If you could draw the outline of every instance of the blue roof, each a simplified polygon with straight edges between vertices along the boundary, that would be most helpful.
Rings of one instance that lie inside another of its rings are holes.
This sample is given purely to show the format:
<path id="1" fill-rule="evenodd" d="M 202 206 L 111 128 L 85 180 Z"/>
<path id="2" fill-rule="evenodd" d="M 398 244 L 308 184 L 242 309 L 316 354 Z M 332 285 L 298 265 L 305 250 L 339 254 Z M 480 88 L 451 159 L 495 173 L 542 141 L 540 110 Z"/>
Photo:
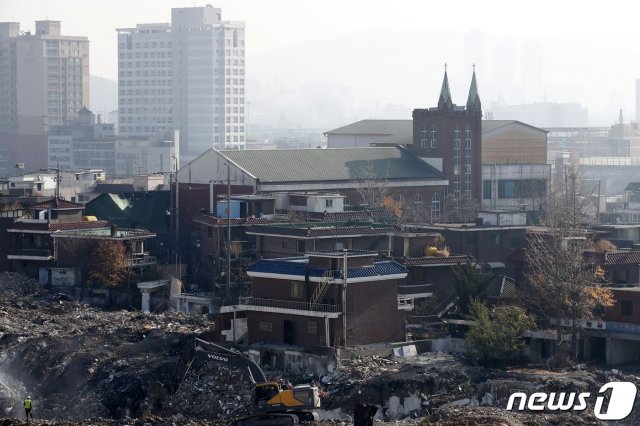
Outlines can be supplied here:
<path id="1" fill-rule="evenodd" d="M 248 269 L 249 272 L 268 273 L 297 276 L 304 276 L 308 262 L 304 262 L 289 260 L 261 260 L 251 265 Z M 348 278 L 361 278 L 379 276 L 393 275 L 407 273 L 407 269 L 402 265 L 394 261 L 380 261 L 371 266 L 363 267 L 348 268 Z M 328 268 L 308 266 L 308 273 L 310 277 L 322 277 Z M 343 279 L 342 269 L 335 272 L 335 279 Z"/>

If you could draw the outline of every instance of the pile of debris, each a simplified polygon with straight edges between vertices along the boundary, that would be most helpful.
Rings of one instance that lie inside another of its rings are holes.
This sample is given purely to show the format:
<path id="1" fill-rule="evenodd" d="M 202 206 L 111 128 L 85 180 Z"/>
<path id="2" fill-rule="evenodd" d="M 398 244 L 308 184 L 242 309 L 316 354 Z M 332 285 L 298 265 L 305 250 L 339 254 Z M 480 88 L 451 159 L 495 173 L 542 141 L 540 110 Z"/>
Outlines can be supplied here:
<path id="1" fill-rule="evenodd" d="M 34 411 L 39 417 L 77 421 L 92 417 L 121 418 L 163 414 L 164 404 L 154 396 L 174 393 L 183 367 L 193 347 L 193 338 L 211 329 L 213 322 L 207 316 L 192 316 L 179 313 L 145 314 L 135 311 L 104 312 L 70 300 L 63 296 L 40 291 L 28 297 L 6 294 L 0 295 L 0 382 L 0 408 L 7 416 L 24 416 L 20 401 L 29 393 L 34 400 Z"/>
<path id="2" fill-rule="evenodd" d="M 6 296 L 27 296 L 41 292 L 43 288 L 36 280 L 29 278 L 21 274 L 10 272 L 0 272 L 0 293 Z"/>
<path id="3" fill-rule="evenodd" d="M 174 415 L 183 416 L 185 412 L 193 419 L 211 419 L 230 420 L 247 416 L 251 414 L 253 386 L 245 370 L 230 369 L 220 364 L 211 363 L 196 365 L 197 359 L 191 366 L 180 383 L 178 389 L 175 394 L 171 396 L 170 401 L 165 409 L 165 415 Z"/>
<path id="4" fill-rule="evenodd" d="M 57 424 L 117 425 L 125 420 L 128 425 L 200 425 L 224 422 L 249 415 L 253 387 L 245 370 L 229 368 L 221 364 L 201 362 L 193 357 L 194 339 L 213 330 L 214 324 L 211 317 L 178 313 L 144 314 L 138 311 L 103 311 L 72 301 L 66 296 L 47 292 L 31 280 L 12 274 L 0 274 L 0 409 L 5 417 L 23 417 L 22 400 L 28 393 L 34 401 L 34 415 L 40 419 L 61 419 L 49 422 L 37 420 L 34 425 Z M 340 362 L 340 368 L 320 379 L 324 418 L 347 422 L 358 404 L 373 404 L 379 407 L 377 418 L 384 421 L 401 421 L 404 425 L 424 422 L 443 425 L 520 424 L 599 424 L 591 407 L 580 414 L 509 412 L 505 410 L 509 395 L 516 391 L 577 392 L 586 391 L 595 396 L 601 386 L 610 381 L 631 381 L 640 387 L 640 379 L 635 376 L 603 371 L 570 369 L 554 371 L 525 368 L 500 370 L 467 365 L 460 357 L 440 352 L 409 357 L 361 356 Z M 308 383 L 309 377 L 286 377 L 294 383 Z M 628 424 L 640 424 L 640 413 L 632 413 Z M 271 372 L 270 377 L 287 376 L 285 372 Z M 3 425 L 18 424 L 13 420 L 4 420 Z"/>

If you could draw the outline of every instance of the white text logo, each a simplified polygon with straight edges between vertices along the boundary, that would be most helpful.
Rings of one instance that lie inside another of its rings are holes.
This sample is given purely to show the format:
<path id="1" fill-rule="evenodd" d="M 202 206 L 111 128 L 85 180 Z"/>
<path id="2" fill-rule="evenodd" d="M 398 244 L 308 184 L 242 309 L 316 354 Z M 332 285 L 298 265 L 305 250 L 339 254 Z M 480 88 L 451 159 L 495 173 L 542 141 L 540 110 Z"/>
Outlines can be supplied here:
<path id="1" fill-rule="evenodd" d="M 549 393 L 539 392 L 534 393 L 529 396 L 523 392 L 517 392 L 510 395 L 507 406 L 507 410 L 513 410 L 517 400 L 516 410 L 523 410 L 540 411 L 544 410 L 553 411 L 584 411 L 587 407 L 586 400 L 592 395 L 588 392 L 578 393 L 574 392 L 568 393 L 563 392 L 557 393 L 553 392 Z M 595 402 L 594 415 L 601 420 L 621 420 L 626 418 L 631 412 L 633 408 L 637 391 L 636 386 L 629 382 L 610 382 L 601 387 Z M 603 413 L 604 393 L 611 388 L 611 393 L 607 410 Z"/>

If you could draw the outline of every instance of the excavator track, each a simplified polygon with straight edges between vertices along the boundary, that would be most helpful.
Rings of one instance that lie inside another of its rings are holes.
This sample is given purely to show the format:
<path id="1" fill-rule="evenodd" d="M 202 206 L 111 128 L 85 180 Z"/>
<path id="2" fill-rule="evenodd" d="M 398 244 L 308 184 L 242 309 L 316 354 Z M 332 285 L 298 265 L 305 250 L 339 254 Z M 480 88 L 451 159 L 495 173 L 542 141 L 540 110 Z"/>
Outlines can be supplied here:
<path id="1" fill-rule="evenodd" d="M 297 416 L 292 414 L 258 414 L 251 416 L 235 420 L 233 423 L 234 426 L 287 426 L 299 424 L 299 420 Z"/>
<path id="2" fill-rule="evenodd" d="M 287 426 L 301 424 L 311 424 L 319 420 L 318 414 L 314 412 L 301 411 L 299 412 L 255 414 L 244 418 L 238 419 L 233 422 L 233 426 Z"/>

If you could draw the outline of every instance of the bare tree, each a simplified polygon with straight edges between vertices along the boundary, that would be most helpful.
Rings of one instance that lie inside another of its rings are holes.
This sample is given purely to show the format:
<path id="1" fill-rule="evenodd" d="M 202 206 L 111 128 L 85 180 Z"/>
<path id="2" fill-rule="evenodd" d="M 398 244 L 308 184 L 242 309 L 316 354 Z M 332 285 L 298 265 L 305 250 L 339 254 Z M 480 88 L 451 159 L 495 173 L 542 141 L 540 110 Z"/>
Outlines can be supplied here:
<path id="1" fill-rule="evenodd" d="M 526 256 L 528 269 L 526 282 L 523 288 L 523 300 L 537 317 L 555 325 L 559 346 L 562 342 L 562 320 L 568 320 L 572 335 L 571 346 L 571 354 L 576 355 L 576 343 L 581 331 L 580 320 L 596 318 L 604 308 L 614 305 L 611 291 L 602 287 L 594 273 L 594 269 L 585 255 L 585 251 L 593 247 L 590 234 L 585 226 L 589 220 L 588 200 L 579 193 L 579 179 L 575 170 L 568 170 L 563 181 L 557 183 L 548 198 L 548 207 L 543 223 L 544 227 L 528 233 Z"/>
<path id="2" fill-rule="evenodd" d="M 367 162 L 359 169 L 359 175 L 356 180 L 357 184 L 356 189 L 361 198 L 361 203 L 369 206 L 373 208 L 382 207 L 385 199 L 390 195 L 386 174 L 384 179 L 380 179 L 375 170 L 373 163 Z"/>
<path id="3" fill-rule="evenodd" d="M 449 222 L 474 222 L 478 211 L 480 209 L 480 203 L 471 196 L 464 193 L 460 198 L 460 200 L 456 200 L 453 194 L 449 194 L 446 198 L 446 214 L 445 219 Z"/>

